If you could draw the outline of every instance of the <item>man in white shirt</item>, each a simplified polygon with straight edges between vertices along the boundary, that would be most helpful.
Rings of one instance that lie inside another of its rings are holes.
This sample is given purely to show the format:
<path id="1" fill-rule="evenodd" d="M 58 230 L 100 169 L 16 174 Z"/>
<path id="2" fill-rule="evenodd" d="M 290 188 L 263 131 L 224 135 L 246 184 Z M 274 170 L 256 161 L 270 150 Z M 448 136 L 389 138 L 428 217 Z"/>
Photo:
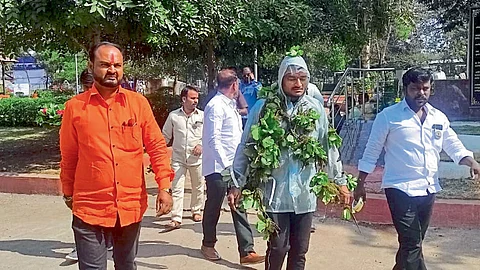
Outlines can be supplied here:
<path id="1" fill-rule="evenodd" d="M 201 251 L 205 258 L 209 260 L 220 260 L 221 258 L 215 248 L 215 244 L 217 240 L 216 233 L 216 227 L 218 222 L 223 201 L 227 191 L 227 183 L 222 180 L 221 172 L 226 168 L 232 165 L 236 150 L 241 140 L 242 132 L 242 122 L 241 117 L 237 110 L 235 99 L 239 91 L 239 82 L 235 72 L 230 69 L 222 69 L 217 76 L 218 92 L 208 103 L 205 108 L 204 115 L 204 126 L 202 140 L 203 148 L 203 160 L 202 171 L 205 178 L 207 189 L 207 199 L 205 203 L 204 216 L 202 224 L 203 228 L 203 238 Z M 266 257 L 257 255 L 254 248 L 253 234 L 247 219 L 247 214 L 238 210 L 231 211 L 237 239 L 238 249 L 240 256 L 240 262 L 242 265 L 262 263 Z"/>
<path id="2" fill-rule="evenodd" d="M 182 220 L 185 178 L 188 169 L 192 186 L 192 196 L 190 205 L 192 214 L 192 218 L 196 223 L 202 220 L 201 213 L 204 197 L 204 180 L 202 174 L 202 148 L 203 112 L 196 108 L 198 103 L 199 93 L 198 89 L 192 86 L 186 86 L 181 92 L 182 107 L 173 111 L 169 114 L 162 130 L 163 135 L 168 145 L 172 143 L 172 168 L 175 172 L 175 177 L 172 184 L 172 194 L 173 202 L 171 222 L 166 225 L 166 231 L 180 228 Z"/>
<path id="3" fill-rule="evenodd" d="M 358 165 L 359 172 L 358 185 L 354 194 L 356 200 L 361 198 L 366 199 L 364 184 L 367 175 L 373 171 L 381 151 L 385 148 L 385 169 L 382 183 L 390 209 L 393 222 L 398 234 L 399 247 L 396 257 L 396 263 L 393 270 L 422 270 L 426 269 L 422 251 L 422 242 L 429 224 L 436 193 L 441 190 L 438 179 L 438 164 L 442 148 L 457 164 L 470 166 L 472 175 L 478 178 L 480 167 L 473 157 L 473 153 L 466 149 L 450 126 L 448 119 L 442 112 L 428 104 L 433 79 L 431 74 L 426 69 L 410 69 L 402 76 L 405 98 L 399 103 L 385 109 L 376 116 L 364 154 Z"/>
<path id="4" fill-rule="evenodd" d="M 433 79 L 436 80 L 446 80 L 446 75 L 444 71 L 442 70 L 441 66 L 437 66 L 437 68 L 435 72 L 433 74 Z"/>

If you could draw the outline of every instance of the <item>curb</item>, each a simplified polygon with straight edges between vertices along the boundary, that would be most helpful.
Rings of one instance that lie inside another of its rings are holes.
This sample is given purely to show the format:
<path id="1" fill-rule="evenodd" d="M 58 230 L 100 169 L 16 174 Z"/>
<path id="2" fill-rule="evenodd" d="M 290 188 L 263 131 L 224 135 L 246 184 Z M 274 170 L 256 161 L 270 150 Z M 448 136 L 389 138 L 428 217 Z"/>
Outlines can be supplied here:
<path id="1" fill-rule="evenodd" d="M 61 183 L 58 175 L 34 174 L 10 173 L 0 173 L 0 192 L 5 193 L 32 194 L 57 195 L 61 195 Z"/>
<path id="2" fill-rule="evenodd" d="M 476 228 L 480 227 L 480 200 L 473 200 L 437 199 L 434 205 L 430 226 L 437 227 L 470 228 Z M 379 194 L 367 194 L 367 200 L 361 212 L 356 214 L 356 217 L 359 222 L 373 223 L 378 224 L 392 224 L 391 215 L 385 195 Z M 339 205 L 333 206 L 325 206 L 319 199 L 317 206 L 317 215 L 322 216 L 340 218 L 342 209 Z"/>

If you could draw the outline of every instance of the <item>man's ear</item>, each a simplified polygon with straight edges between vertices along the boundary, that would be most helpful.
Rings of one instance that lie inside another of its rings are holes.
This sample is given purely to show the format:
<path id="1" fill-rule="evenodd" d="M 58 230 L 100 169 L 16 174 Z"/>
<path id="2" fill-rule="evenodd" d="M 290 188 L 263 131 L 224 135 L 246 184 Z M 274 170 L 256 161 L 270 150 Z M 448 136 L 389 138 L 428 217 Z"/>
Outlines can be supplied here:
<path id="1" fill-rule="evenodd" d="M 88 69 L 92 74 L 93 72 L 93 70 L 94 66 L 92 61 L 88 61 Z"/>
<path id="2" fill-rule="evenodd" d="M 182 103 L 185 103 L 186 101 L 186 97 L 182 97 Z"/>

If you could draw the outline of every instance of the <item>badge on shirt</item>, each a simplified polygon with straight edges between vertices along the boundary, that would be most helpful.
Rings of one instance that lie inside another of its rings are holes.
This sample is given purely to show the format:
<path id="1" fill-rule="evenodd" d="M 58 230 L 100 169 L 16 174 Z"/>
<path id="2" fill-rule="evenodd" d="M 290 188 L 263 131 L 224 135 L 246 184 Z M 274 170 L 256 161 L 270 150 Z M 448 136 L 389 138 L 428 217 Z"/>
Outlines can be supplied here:
<path id="1" fill-rule="evenodd" d="M 443 126 L 438 124 L 434 124 L 432 127 L 432 128 L 434 131 L 434 135 L 435 139 L 440 139 L 442 134 Z"/>

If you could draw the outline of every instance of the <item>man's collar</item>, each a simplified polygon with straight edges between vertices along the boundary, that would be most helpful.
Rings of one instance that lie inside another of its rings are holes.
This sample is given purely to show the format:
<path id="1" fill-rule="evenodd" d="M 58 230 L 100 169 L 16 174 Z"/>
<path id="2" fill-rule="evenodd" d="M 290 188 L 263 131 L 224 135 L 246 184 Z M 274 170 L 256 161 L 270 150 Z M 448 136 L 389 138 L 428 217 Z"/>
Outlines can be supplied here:
<path id="1" fill-rule="evenodd" d="M 92 96 L 100 95 L 99 91 L 98 90 L 95 85 L 94 83 L 91 88 L 88 91 L 89 93 L 87 101 L 87 104 L 89 104 Z M 121 94 L 118 96 L 121 98 L 123 106 L 124 105 L 126 104 L 126 93 L 124 93 L 128 90 L 126 90 L 119 85 L 117 90 L 117 94 Z"/>
<path id="2" fill-rule="evenodd" d="M 216 95 L 220 95 L 222 99 L 227 100 L 225 101 L 232 102 L 230 101 L 235 100 L 235 98 L 230 98 L 225 95 L 225 94 L 218 90 Z"/>
<path id="3" fill-rule="evenodd" d="M 183 104 L 180 108 L 181 112 L 182 111 L 186 116 L 187 114 L 184 109 L 183 106 Z M 192 113 L 193 114 L 198 114 L 198 110 L 196 107 Z"/>
<path id="4" fill-rule="evenodd" d="M 433 108 L 428 102 L 421 108 L 425 110 L 427 114 L 432 111 L 432 107 Z M 406 101 L 406 100 L 404 97 L 403 100 L 401 102 L 402 107 L 404 110 L 408 108 L 409 109 L 413 111 L 410 107 Z"/>

